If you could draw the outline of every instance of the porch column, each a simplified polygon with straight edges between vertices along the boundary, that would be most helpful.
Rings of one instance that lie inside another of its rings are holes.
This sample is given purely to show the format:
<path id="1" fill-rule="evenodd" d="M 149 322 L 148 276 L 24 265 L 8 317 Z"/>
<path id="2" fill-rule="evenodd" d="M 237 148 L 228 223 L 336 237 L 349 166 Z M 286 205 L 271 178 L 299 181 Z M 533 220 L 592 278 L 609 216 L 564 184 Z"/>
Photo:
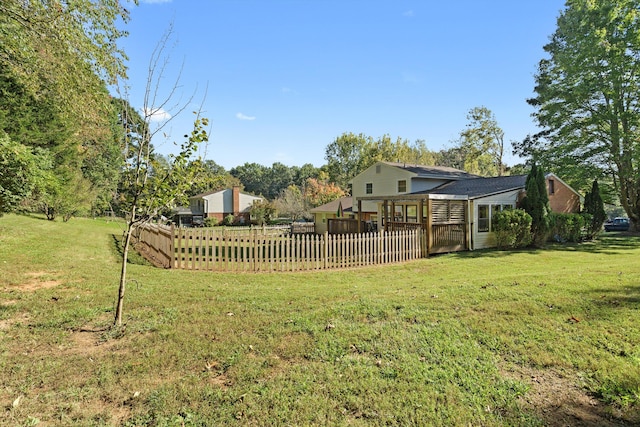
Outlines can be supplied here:
<path id="1" fill-rule="evenodd" d="M 428 198 L 427 203 L 427 220 L 426 224 L 427 230 L 427 255 L 429 254 L 431 249 L 433 245 L 433 237 L 432 222 L 433 218 L 432 207 L 432 200 Z"/>
<path id="2" fill-rule="evenodd" d="M 395 222 L 395 201 L 392 201 L 391 204 L 391 210 L 390 208 L 391 214 L 392 222 Z M 393 228 L 392 226 L 392 231 L 396 230 L 395 229 L 395 225 Z"/>
<path id="3" fill-rule="evenodd" d="M 388 215 L 388 201 L 385 199 L 383 202 L 383 213 L 382 217 L 384 221 L 384 231 L 388 231 L 388 224 L 389 220 Z"/>
<path id="4" fill-rule="evenodd" d="M 361 224 L 361 218 L 362 206 L 362 202 L 359 198 L 357 201 L 358 210 L 357 221 L 357 226 L 358 224 L 357 230 L 359 234 L 362 233 Z"/>

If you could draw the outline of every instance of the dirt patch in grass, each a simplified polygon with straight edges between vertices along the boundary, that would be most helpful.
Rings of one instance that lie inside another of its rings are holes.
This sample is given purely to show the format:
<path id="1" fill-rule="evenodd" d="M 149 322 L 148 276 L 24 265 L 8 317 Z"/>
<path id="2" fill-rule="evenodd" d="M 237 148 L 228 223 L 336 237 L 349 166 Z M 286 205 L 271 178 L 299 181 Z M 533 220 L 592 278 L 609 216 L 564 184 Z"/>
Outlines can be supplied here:
<path id="1" fill-rule="evenodd" d="M 45 279 L 46 277 L 50 277 L 53 273 L 43 272 L 32 272 L 27 274 L 30 279 L 26 282 L 13 287 L 14 291 L 16 289 L 20 291 L 27 292 L 32 292 L 36 291 L 40 289 L 47 289 L 56 287 L 62 284 L 62 281 L 54 279 Z"/>
<path id="2" fill-rule="evenodd" d="M 14 323 L 13 319 L 3 319 L 5 320 L 0 320 L 0 331 L 3 330 L 8 330 L 15 322 Z"/>
<path id="3" fill-rule="evenodd" d="M 534 412 L 542 419 L 547 427 L 565 427 L 570 426 L 593 427 L 608 427 L 635 426 L 640 419 L 632 420 L 625 418 L 623 414 L 597 400 L 578 385 L 577 379 L 568 377 L 552 369 L 542 370 L 520 366 L 507 370 L 502 370 L 505 376 L 528 384 L 531 388 L 520 400 L 521 405 L 525 408 Z"/>
<path id="4" fill-rule="evenodd" d="M 7 330 L 11 329 L 15 324 L 22 320 L 28 320 L 30 316 L 26 313 L 19 313 L 15 315 L 6 319 L 4 319 L 0 320 L 0 331 Z"/>

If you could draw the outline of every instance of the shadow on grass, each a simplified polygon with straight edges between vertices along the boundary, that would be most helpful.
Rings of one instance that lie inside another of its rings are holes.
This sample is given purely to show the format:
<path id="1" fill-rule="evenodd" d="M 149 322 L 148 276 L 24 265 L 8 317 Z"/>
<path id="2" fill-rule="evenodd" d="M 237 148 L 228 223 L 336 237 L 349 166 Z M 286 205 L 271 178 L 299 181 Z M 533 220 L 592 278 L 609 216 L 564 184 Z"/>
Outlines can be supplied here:
<path id="1" fill-rule="evenodd" d="M 529 248 L 506 250 L 501 250 L 493 248 L 470 251 L 454 252 L 449 255 L 462 258 L 472 258 L 487 257 L 500 258 L 516 254 L 527 254 L 534 255 L 551 252 L 579 252 L 610 255 L 617 255 L 622 251 L 640 249 L 640 233 L 620 232 L 622 233 L 609 233 L 601 235 L 596 240 L 577 243 L 549 243 L 542 248 Z"/>
<path id="2" fill-rule="evenodd" d="M 138 265 L 153 266 L 145 259 L 132 247 L 130 247 L 127 258 L 127 263 L 134 265 Z M 122 236 L 115 234 L 111 234 L 112 239 L 111 246 L 112 251 L 117 258 L 121 260 L 123 255 L 123 240 Z"/>
<path id="3" fill-rule="evenodd" d="M 616 288 L 610 287 L 594 289 L 591 293 L 604 303 L 613 308 L 617 307 L 626 308 L 631 308 L 635 309 L 640 303 L 640 285 L 629 286 L 623 285 L 619 285 L 621 286 Z M 621 271 L 619 275 L 624 275 Z"/>
<path id="4" fill-rule="evenodd" d="M 30 212 L 21 212 L 17 214 L 28 218 L 45 221 L 54 221 L 56 220 L 51 220 L 47 218 L 44 214 L 40 213 Z"/>

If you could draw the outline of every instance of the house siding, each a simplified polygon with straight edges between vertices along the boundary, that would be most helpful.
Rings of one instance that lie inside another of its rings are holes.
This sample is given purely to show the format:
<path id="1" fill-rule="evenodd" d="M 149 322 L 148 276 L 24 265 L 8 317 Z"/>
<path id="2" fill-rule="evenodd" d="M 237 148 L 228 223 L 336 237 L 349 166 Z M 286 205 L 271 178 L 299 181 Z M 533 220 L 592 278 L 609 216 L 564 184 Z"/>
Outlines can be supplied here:
<path id="1" fill-rule="evenodd" d="M 421 179 L 413 179 L 411 186 L 411 192 L 418 192 L 427 191 L 435 188 L 441 185 L 451 181 L 452 180 L 438 179 L 429 179 L 427 180 L 423 178 Z"/>
<path id="2" fill-rule="evenodd" d="M 237 222 L 250 222 L 250 210 L 255 200 L 262 200 L 262 198 L 245 194 L 240 192 L 236 189 L 226 189 L 210 194 L 204 195 L 199 198 L 193 198 L 189 201 L 193 214 L 202 214 L 206 218 L 215 218 L 219 221 L 223 221 L 227 215 L 233 215 Z"/>
<path id="3" fill-rule="evenodd" d="M 351 181 L 352 185 L 352 195 L 355 201 L 357 197 L 372 196 L 384 196 L 410 193 L 417 190 L 412 189 L 413 184 L 412 179 L 416 174 L 384 163 L 376 163 L 357 176 Z M 362 201 L 362 211 L 375 213 L 378 211 L 377 202 L 371 201 Z M 398 193 L 398 181 L 405 179 L 407 183 L 406 192 L 402 193 Z M 366 194 L 366 183 L 373 183 L 373 192 L 370 194 Z M 358 206 L 354 205 L 354 211 L 357 211 Z"/>
<path id="4" fill-rule="evenodd" d="M 520 190 L 515 190 L 510 192 L 504 193 L 476 199 L 471 202 L 471 209 L 473 213 L 473 221 L 470 225 L 472 229 L 472 249 L 482 249 L 494 247 L 496 246 L 495 236 L 492 231 L 484 232 L 478 232 L 478 205 L 511 205 L 516 208 Z M 493 214 L 490 210 L 489 217 Z"/>

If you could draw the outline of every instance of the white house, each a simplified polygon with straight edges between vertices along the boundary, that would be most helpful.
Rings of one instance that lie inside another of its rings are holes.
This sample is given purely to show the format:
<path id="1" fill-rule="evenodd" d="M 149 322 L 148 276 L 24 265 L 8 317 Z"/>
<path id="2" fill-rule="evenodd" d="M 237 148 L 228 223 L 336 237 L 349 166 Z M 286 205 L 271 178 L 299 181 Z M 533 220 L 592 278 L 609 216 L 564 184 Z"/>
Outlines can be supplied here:
<path id="1" fill-rule="evenodd" d="M 482 178 L 457 169 L 383 162 L 379 162 L 352 179 L 353 211 L 361 221 L 369 221 L 380 229 L 391 230 L 421 228 L 427 230 L 427 252 L 434 253 L 479 249 L 495 246 L 495 240 L 492 230 L 491 217 L 496 210 L 518 207 L 523 196 L 526 180 L 525 175 Z M 545 176 L 551 209 L 559 213 L 574 213 L 580 210 L 580 195 L 557 176 L 550 173 Z"/>
<path id="2" fill-rule="evenodd" d="M 378 227 L 382 225 L 379 220 L 382 216 L 380 210 L 379 202 L 381 197 L 400 196 L 428 191 L 450 182 L 465 179 L 473 178 L 478 176 L 457 169 L 448 167 L 417 165 L 404 163 L 386 162 L 380 161 L 366 169 L 350 181 L 352 194 L 354 201 L 353 212 L 358 213 L 361 220 L 370 222 Z M 408 215 L 413 218 L 417 218 L 417 213 L 412 210 Z M 405 216 L 397 212 L 393 215 L 398 219 Z M 360 206 L 355 204 L 355 200 L 361 200 Z"/>
<path id="3" fill-rule="evenodd" d="M 233 188 L 199 194 L 190 198 L 190 208 L 194 217 L 201 216 L 204 218 L 217 218 L 221 223 L 227 216 L 232 215 L 235 223 L 245 224 L 250 224 L 250 211 L 254 201 L 265 199 L 260 197 L 241 192 L 238 186 L 234 186 Z"/>

